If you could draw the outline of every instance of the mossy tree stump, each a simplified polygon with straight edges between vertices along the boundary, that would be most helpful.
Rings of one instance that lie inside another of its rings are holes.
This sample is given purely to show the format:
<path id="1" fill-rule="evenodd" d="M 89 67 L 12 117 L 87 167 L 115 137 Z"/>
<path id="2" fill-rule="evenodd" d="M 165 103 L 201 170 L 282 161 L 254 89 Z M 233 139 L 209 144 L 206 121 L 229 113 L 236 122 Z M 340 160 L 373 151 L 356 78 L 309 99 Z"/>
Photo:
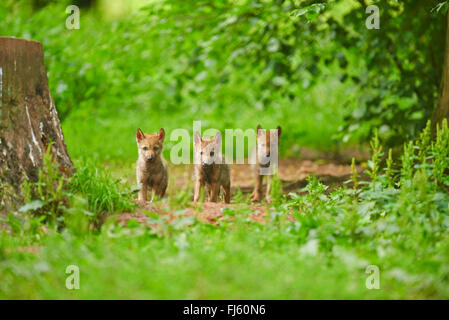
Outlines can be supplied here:
<path id="1" fill-rule="evenodd" d="M 73 164 L 68 154 L 57 112 L 49 91 L 48 82 L 41 43 L 27 40 L 5 37 L 0 37 L 0 213 L 12 208 L 21 201 L 21 189 L 25 176 L 31 181 L 37 181 L 38 173 L 43 164 L 43 156 L 49 146 L 54 159 L 58 162 L 62 174 L 70 175 L 73 171 Z"/>

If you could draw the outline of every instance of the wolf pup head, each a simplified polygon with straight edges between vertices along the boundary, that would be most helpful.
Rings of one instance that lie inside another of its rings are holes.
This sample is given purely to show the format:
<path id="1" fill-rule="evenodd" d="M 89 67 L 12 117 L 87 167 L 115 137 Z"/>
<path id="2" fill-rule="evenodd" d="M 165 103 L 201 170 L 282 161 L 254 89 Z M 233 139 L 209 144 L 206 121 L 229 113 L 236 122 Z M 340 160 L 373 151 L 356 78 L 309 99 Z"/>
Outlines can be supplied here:
<path id="1" fill-rule="evenodd" d="M 194 135 L 194 143 L 195 147 L 196 163 L 201 164 L 202 167 L 208 167 L 215 163 L 217 164 L 221 164 L 221 159 L 220 155 L 221 147 L 221 135 L 219 131 L 214 138 L 210 139 L 202 139 L 197 131 Z"/>
<path id="2" fill-rule="evenodd" d="M 152 163 L 160 157 L 162 151 L 164 138 L 165 138 L 165 132 L 163 128 L 160 129 L 158 133 L 152 134 L 144 134 L 140 128 L 137 129 L 136 138 L 138 149 L 139 159 L 141 159 L 147 163 Z"/>
<path id="3" fill-rule="evenodd" d="M 281 128 L 279 125 L 276 130 L 266 130 L 262 129 L 260 125 L 258 125 L 257 130 L 257 146 L 256 144 L 257 151 L 257 155 L 259 163 L 262 167 L 269 167 L 273 161 L 272 159 L 278 159 L 278 150 L 281 133 Z"/>

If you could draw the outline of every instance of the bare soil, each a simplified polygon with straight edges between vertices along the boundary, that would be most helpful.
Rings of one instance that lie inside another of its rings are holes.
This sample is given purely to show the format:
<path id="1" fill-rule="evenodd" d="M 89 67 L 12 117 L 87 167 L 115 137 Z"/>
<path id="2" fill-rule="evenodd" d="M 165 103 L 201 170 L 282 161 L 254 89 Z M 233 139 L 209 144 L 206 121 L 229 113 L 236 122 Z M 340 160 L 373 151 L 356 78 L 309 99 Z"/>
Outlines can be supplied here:
<path id="1" fill-rule="evenodd" d="M 308 185 L 306 179 L 309 175 L 314 175 L 323 183 L 331 187 L 340 186 L 351 178 L 351 169 L 350 165 L 327 160 L 291 159 L 280 159 L 278 174 L 283 183 L 283 192 L 288 192 L 295 191 Z M 181 217 L 195 216 L 200 221 L 205 223 L 216 224 L 218 220 L 224 218 L 223 209 L 228 208 L 233 208 L 243 205 L 238 203 L 233 199 L 230 204 L 205 202 L 201 204 L 196 204 L 190 203 L 179 215 L 179 210 L 175 210 L 170 207 L 168 202 L 161 201 L 141 203 L 138 203 L 138 207 L 135 213 L 122 213 L 118 218 L 118 222 L 125 224 L 131 219 L 146 224 L 148 220 L 148 212 L 155 213 L 160 216 L 164 216 L 165 220 L 169 222 Z M 231 182 L 233 195 L 239 189 L 244 193 L 251 193 L 254 184 L 253 172 L 250 165 L 246 164 L 235 164 L 230 166 L 231 170 Z M 178 165 L 176 166 L 171 166 L 169 171 L 171 176 L 168 194 L 171 195 L 179 190 L 192 186 L 194 181 L 194 165 Z M 253 221 L 261 223 L 266 223 L 270 208 L 264 203 L 245 206 L 254 212 L 249 216 Z M 358 173 L 364 178 L 363 172 L 364 168 L 358 164 L 357 169 Z M 350 182 L 347 186 L 351 186 Z"/>

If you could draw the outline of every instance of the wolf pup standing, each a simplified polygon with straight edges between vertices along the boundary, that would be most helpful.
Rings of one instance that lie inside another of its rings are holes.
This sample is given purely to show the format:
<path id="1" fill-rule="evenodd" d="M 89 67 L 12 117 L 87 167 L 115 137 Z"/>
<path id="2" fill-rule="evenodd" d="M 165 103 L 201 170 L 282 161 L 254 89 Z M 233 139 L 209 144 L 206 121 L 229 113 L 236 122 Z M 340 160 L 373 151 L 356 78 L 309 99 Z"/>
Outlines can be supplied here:
<path id="1" fill-rule="evenodd" d="M 224 158 L 221 154 L 221 135 L 218 131 L 214 139 L 201 139 L 200 135 L 196 132 L 194 135 L 194 145 L 196 161 L 195 171 L 196 179 L 194 193 L 194 202 L 196 203 L 200 197 L 201 188 L 204 187 L 209 197 L 209 201 L 213 202 L 217 202 L 221 186 L 223 190 L 224 203 L 230 203 L 230 199 L 231 195 L 230 190 L 230 173 L 228 165 L 225 163 Z"/>
<path id="2" fill-rule="evenodd" d="M 157 134 L 144 134 L 139 128 L 137 131 L 136 137 L 138 149 L 138 156 L 136 172 L 137 182 L 141 187 L 138 196 L 138 201 L 146 201 L 148 191 L 153 191 L 153 199 L 155 194 L 159 198 L 163 197 L 166 191 L 168 180 L 167 164 L 162 155 L 162 151 L 165 132 L 162 127 Z"/>
<path id="3" fill-rule="evenodd" d="M 257 130 L 257 134 L 256 147 L 251 156 L 252 160 L 251 163 L 256 163 L 253 166 L 255 181 L 255 185 L 254 190 L 251 195 L 251 201 L 258 202 L 262 200 L 262 187 L 264 174 L 262 174 L 264 170 L 266 170 L 267 180 L 266 198 L 268 199 L 270 195 L 271 189 L 272 168 L 271 167 L 273 157 L 278 157 L 278 150 L 281 133 L 281 126 L 277 127 L 276 131 L 272 132 L 269 130 L 263 130 L 259 124 Z"/>

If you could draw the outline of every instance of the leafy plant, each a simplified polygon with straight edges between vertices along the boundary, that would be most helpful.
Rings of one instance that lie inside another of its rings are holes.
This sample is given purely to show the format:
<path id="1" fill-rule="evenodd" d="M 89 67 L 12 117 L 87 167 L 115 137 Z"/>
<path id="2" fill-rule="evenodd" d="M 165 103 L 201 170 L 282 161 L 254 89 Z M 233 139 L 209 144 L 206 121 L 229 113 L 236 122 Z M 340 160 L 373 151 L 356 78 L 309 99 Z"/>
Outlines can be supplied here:
<path id="1" fill-rule="evenodd" d="M 71 180 L 59 171 L 59 164 L 55 161 L 51 150 L 51 146 L 49 146 L 43 156 L 43 168 L 39 169 L 37 182 L 30 182 L 26 175 L 22 188 L 24 195 L 24 200 L 25 204 L 19 208 L 19 212 L 24 213 L 31 213 L 38 216 L 44 216 L 46 221 L 61 223 L 63 220 L 63 215 L 67 208 L 71 197 L 68 186 Z"/>
<path id="2" fill-rule="evenodd" d="M 372 154 L 372 158 L 368 162 L 369 171 L 367 171 L 372 181 L 374 182 L 378 180 L 378 175 L 380 168 L 380 164 L 381 158 L 383 155 L 382 150 L 383 148 L 380 142 L 377 131 L 375 131 L 374 135 L 370 143 L 371 147 Z"/>
<path id="3" fill-rule="evenodd" d="M 275 172 L 271 178 L 271 185 L 270 196 L 272 203 L 276 206 L 278 206 L 282 201 L 283 195 L 283 191 L 282 182 L 277 173 L 276 174 Z"/>
<path id="4" fill-rule="evenodd" d="M 91 163 L 86 164 L 79 164 L 76 172 L 71 181 L 71 192 L 80 194 L 87 199 L 88 208 L 97 218 L 106 212 L 111 213 L 117 212 L 132 211 L 136 204 L 132 200 L 132 193 L 128 185 L 123 185 L 119 179 L 115 179 L 108 173 L 99 168 L 98 165 Z"/>
<path id="5" fill-rule="evenodd" d="M 387 182 L 387 186 L 390 188 L 392 187 L 394 183 L 393 170 L 393 162 L 392 149 L 390 148 L 388 152 L 388 156 L 386 162 L 385 174 Z"/>

